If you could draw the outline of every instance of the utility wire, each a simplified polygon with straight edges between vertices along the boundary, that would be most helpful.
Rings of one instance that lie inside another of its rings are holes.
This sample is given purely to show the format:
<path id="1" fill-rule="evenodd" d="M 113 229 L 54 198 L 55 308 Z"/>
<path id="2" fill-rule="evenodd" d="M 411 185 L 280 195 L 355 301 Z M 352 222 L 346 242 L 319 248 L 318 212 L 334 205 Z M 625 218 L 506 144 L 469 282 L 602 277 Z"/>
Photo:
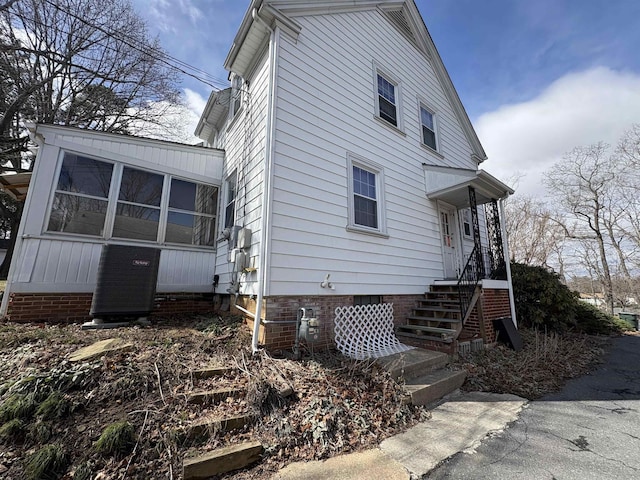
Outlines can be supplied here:
<path id="1" fill-rule="evenodd" d="M 147 45 L 141 47 L 135 44 L 139 40 L 126 36 L 121 32 L 110 31 L 100 26 L 90 22 L 50 0 L 44 0 L 44 2 L 75 19 L 103 33 L 109 37 L 117 39 L 129 47 L 158 61 L 177 71 L 211 87 L 216 90 L 226 88 L 227 82 L 220 79 L 199 68 L 189 64 L 158 49 Z M 67 34 L 71 33 L 50 25 L 43 25 L 49 28 L 55 28 Z M 189 70 L 196 73 L 191 73 Z"/>

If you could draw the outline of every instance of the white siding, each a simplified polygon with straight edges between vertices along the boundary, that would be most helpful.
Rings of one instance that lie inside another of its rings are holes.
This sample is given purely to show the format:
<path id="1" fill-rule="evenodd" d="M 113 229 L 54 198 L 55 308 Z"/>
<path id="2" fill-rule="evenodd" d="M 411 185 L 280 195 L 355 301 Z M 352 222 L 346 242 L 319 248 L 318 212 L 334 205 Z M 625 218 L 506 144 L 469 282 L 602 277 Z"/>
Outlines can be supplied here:
<path id="1" fill-rule="evenodd" d="M 45 144 L 41 146 L 21 223 L 19 239 L 12 264 L 8 287 L 11 292 L 92 292 L 95 288 L 100 255 L 106 240 L 46 232 L 46 226 L 53 192 L 57 182 L 57 173 L 62 151 L 68 151 L 100 159 L 153 170 L 162 174 L 170 174 L 193 181 L 198 181 L 220 186 L 223 167 L 224 151 L 122 136 L 117 136 L 53 126 L 38 126 L 38 131 L 45 139 Z M 113 243 L 141 245 L 160 248 L 161 254 L 158 282 L 158 292 L 211 292 L 212 288 L 216 254 L 214 250 L 185 246 L 170 246 L 122 240 Z"/>
<path id="2" fill-rule="evenodd" d="M 242 108 L 236 118 L 230 119 L 223 129 L 225 143 L 224 148 L 226 153 L 223 180 L 236 169 L 239 183 L 236 204 L 236 225 L 252 229 L 252 244 L 249 254 L 248 266 L 258 268 L 259 243 L 261 224 L 261 214 L 266 135 L 267 102 L 269 87 L 269 70 L 268 56 L 266 52 L 257 63 L 253 76 L 244 80 L 249 81 L 248 95 L 244 99 Z M 216 273 L 220 275 L 219 292 L 225 292 L 231 280 L 232 265 L 228 262 L 229 242 L 223 241 L 218 243 L 218 251 L 216 261 Z M 241 273 L 239 277 L 241 284 L 241 294 L 257 294 L 257 272 Z M 219 225 L 221 229 L 224 222 L 224 197 L 222 196 Z"/>
<path id="3" fill-rule="evenodd" d="M 283 37 L 279 65 L 272 215 L 272 246 L 269 260 L 271 280 L 268 295 L 310 295 L 330 293 L 319 284 L 329 272 L 336 294 L 414 294 L 423 292 L 431 281 L 442 277 L 442 255 L 436 204 L 425 197 L 423 163 L 475 169 L 476 165 L 471 159 L 472 151 L 428 60 L 388 22 L 381 12 L 373 11 L 296 18 L 302 29 L 296 44 Z M 388 238 L 345 231 L 348 218 L 347 155 L 348 151 L 383 167 Z M 381 68 L 400 83 L 403 133 L 388 127 L 375 117 L 374 65 Z M 421 146 L 421 133 L 418 112 L 419 98 L 425 100 L 438 114 L 441 158 Z"/>

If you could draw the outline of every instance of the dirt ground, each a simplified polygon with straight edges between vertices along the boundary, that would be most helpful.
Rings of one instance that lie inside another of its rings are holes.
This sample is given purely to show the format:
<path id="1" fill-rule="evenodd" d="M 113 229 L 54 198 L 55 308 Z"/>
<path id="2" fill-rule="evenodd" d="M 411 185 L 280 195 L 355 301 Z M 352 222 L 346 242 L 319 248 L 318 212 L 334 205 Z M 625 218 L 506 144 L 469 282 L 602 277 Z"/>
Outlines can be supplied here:
<path id="1" fill-rule="evenodd" d="M 0 478 L 13 479 L 32 478 L 49 473 L 51 478 L 77 479 L 182 479 L 182 459 L 250 439 L 258 440 L 266 447 L 262 462 L 249 469 L 228 474 L 222 478 L 247 479 L 269 478 L 271 474 L 292 461 L 318 459 L 376 445 L 383 439 L 429 417 L 425 408 L 406 405 L 401 388 L 372 363 L 351 361 L 333 351 L 307 352 L 300 361 L 273 357 L 265 352 L 251 356 L 249 332 L 235 317 L 202 316 L 159 320 L 149 327 L 82 331 L 78 325 L 69 326 L 0 324 Z M 244 414 L 250 415 L 254 422 L 239 430 L 227 433 L 211 428 L 194 436 L 188 433 L 190 424 L 204 420 Z M 72 362 L 68 358 L 80 348 L 116 336 L 134 346 L 86 361 Z M 190 393 L 223 388 L 240 389 L 241 395 L 201 405 L 188 402 Z M 191 372 L 213 364 L 232 367 L 225 375 L 197 381 Z M 115 424 L 128 426 L 109 452 L 103 448 L 106 428 Z M 33 463 L 47 464 L 48 472 L 43 473 L 33 468 Z"/>

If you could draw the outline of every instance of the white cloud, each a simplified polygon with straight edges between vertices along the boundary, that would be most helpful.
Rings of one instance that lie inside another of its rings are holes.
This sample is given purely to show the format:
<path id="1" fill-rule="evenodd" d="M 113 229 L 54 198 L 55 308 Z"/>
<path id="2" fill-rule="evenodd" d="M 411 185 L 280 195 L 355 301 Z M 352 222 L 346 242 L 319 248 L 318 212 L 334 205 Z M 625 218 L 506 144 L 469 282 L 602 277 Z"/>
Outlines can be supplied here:
<path id="1" fill-rule="evenodd" d="M 602 141 L 614 145 L 625 131 L 634 123 L 640 123 L 640 75 L 616 71 L 600 67 L 581 72 L 567 74 L 551 84 L 537 97 L 527 102 L 502 106 L 498 110 L 484 114 L 475 122 L 476 129 L 490 159 L 482 166 L 501 179 L 509 181 L 519 177 L 517 191 L 524 194 L 539 195 L 543 193 L 542 172 L 549 169 L 553 163 L 561 160 L 564 153 L 571 151 L 574 147 L 589 145 Z"/>

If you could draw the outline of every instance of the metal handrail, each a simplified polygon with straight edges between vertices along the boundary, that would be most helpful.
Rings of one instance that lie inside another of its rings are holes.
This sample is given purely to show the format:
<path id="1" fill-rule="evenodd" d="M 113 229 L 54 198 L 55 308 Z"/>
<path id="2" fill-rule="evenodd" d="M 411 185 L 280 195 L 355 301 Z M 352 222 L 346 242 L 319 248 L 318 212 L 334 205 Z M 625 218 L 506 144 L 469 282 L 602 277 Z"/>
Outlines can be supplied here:
<path id="1" fill-rule="evenodd" d="M 476 288 L 480 281 L 484 276 L 484 270 L 482 252 L 476 247 L 474 247 L 458 280 L 457 285 L 459 296 L 461 316 L 461 320 L 464 321 L 474 295 Z"/>

